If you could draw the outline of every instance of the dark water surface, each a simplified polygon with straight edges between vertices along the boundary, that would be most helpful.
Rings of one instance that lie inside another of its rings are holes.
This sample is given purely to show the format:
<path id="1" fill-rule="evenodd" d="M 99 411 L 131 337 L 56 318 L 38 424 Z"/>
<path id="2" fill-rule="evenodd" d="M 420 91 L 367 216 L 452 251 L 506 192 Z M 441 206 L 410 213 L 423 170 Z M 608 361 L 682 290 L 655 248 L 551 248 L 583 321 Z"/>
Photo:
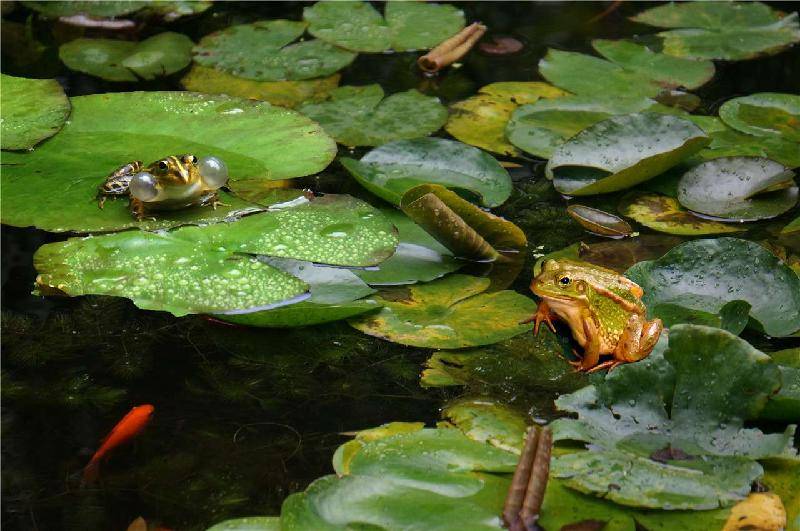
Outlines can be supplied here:
<path id="1" fill-rule="evenodd" d="M 431 351 L 407 348 L 362 335 L 343 323 L 293 330 L 246 330 L 212 323 L 199 317 L 174 318 L 167 314 L 138 310 L 126 300 L 94 297 L 67 300 L 45 299 L 29 295 L 35 276 L 31 255 L 41 244 L 66 238 L 36 230 L 2 227 L 2 524 L 5 529 L 124 529 L 138 515 L 176 529 L 199 529 L 226 518 L 255 514 L 278 514 L 283 498 L 331 471 L 330 458 L 346 432 L 396 420 L 436 422 L 442 401 L 455 393 L 420 389 L 418 372 Z M 538 79 L 536 64 L 548 47 L 588 52 L 591 38 L 616 38 L 654 31 L 625 18 L 642 10 L 643 4 L 624 3 L 597 23 L 588 22 L 610 3 L 475 3 L 460 4 L 471 20 L 483 20 L 493 33 L 511 35 L 525 42 L 524 52 L 500 58 L 472 53 L 461 68 L 431 80 L 420 76 L 415 67 L 416 54 L 362 55 L 343 73 L 342 84 L 380 83 L 388 93 L 415 88 L 449 102 L 469 96 L 481 86 L 494 81 Z M 528 259 L 579 241 L 596 242 L 565 215 L 564 201 L 541 176 L 541 164 L 533 161 L 512 172 L 516 187 L 511 199 L 497 211 L 524 228 L 530 243 Z M 111 91 L 180 89 L 180 74 L 154 83 L 112 84 L 65 70 L 57 60 L 57 44 L 75 37 L 75 29 L 36 19 L 32 26 L 37 37 L 50 46 L 42 59 L 31 65 L 10 34 L 3 33 L 3 73 L 33 77 L 58 77 L 70 96 Z M 725 99 L 760 91 L 797 92 L 800 87 L 800 54 L 797 48 L 767 59 L 719 65 L 717 77 L 697 93 L 704 99 L 700 112 L 714 113 Z M 186 33 L 195 40 L 218 28 L 264 18 L 300 18 L 303 3 L 219 3 L 203 15 L 161 27 L 146 26 L 140 37 L 167 29 Z M 102 469 L 101 481 L 91 488 L 79 490 L 79 475 L 103 435 L 135 404 L 154 404 L 154 421 L 134 443 L 115 453 Z M 335 163 L 324 174 L 299 180 L 299 185 L 319 191 L 366 195 Z M 549 409 L 531 405 L 550 403 L 555 393 L 526 391 L 520 406 L 546 416 Z M 744 237 L 759 239 L 797 212 L 760 225 Z M 18 5 L 5 19 L 23 23 L 30 13 Z M 524 293 L 531 276 L 528 266 L 513 286 Z M 616 196 L 605 196 L 590 203 L 600 207 L 616 204 Z M 754 343 L 762 348 L 783 346 L 760 339 Z M 798 254 L 800 242 L 782 242 Z M 779 9 L 792 10 L 792 5 L 773 4 Z"/>

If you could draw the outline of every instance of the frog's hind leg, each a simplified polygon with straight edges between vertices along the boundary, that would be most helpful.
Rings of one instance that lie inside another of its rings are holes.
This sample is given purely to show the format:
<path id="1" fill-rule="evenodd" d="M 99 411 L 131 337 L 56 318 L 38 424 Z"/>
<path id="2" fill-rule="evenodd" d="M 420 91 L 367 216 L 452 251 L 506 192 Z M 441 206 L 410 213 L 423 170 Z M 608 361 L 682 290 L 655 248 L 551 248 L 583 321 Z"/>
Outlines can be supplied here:
<path id="1" fill-rule="evenodd" d="M 651 321 L 646 321 L 643 315 L 633 314 L 629 319 L 623 332 L 613 353 L 614 361 L 621 363 L 634 362 L 642 359 L 649 355 L 657 342 L 663 327 L 662 323 L 660 319 L 655 319 Z"/>
<path id="2" fill-rule="evenodd" d="M 105 201 L 109 197 L 115 198 L 120 196 L 124 196 L 129 194 L 130 181 L 135 174 L 141 170 L 142 166 L 142 161 L 133 161 L 119 167 L 108 175 L 102 185 L 98 188 L 97 199 L 99 208 L 103 209 Z"/>
<path id="3" fill-rule="evenodd" d="M 156 221 L 156 218 L 152 216 L 146 216 L 145 204 L 141 200 L 131 197 L 129 205 L 131 212 L 136 219 L 136 220 L 140 222 L 148 219 Z"/>

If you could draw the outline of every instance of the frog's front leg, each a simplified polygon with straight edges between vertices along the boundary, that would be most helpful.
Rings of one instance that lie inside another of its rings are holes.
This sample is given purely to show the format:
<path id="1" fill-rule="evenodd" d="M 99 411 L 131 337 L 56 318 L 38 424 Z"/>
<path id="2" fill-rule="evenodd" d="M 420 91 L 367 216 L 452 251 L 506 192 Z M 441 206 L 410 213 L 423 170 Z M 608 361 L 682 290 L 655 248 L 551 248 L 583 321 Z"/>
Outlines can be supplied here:
<path id="1" fill-rule="evenodd" d="M 656 344 L 663 328 L 662 322 L 659 318 L 648 322 L 642 314 L 632 314 L 628 321 L 625 328 L 613 353 L 614 365 L 638 361 L 648 356 Z"/>
<path id="2" fill-rule="evenodd" d="M 144 202 L 131 196 L 129 206 L 132 213 L 138 222 L 148 219 L 155 221 L 157 219 L 152 216 L 146 216 L 146 211 Z"/>
<path id="3" fill-rule="evenodd" d="M 546 322 L 551 331 L 555 333 L 556 331 L 555 327 L 551 319 L 554 314 L 550 309 L 546 301 L 542 300 L 538 304 L 536 313 L 529 318 L 522 321 L 518 324 L 527 324 L 531 322 L 535 322 L 534 330 L 534 334 L 538 335 L 539 327 L 542 321 Z"/>

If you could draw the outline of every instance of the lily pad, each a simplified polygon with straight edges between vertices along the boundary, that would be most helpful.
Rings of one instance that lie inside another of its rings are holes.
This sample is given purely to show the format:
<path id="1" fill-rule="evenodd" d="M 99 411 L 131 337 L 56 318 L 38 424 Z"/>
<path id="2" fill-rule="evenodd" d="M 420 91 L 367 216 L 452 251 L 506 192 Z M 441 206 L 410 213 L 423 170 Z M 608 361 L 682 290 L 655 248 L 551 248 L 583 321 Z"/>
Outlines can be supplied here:
<path id="1" fill-rule="evenodd" d="M 689 89 L 695 89 L 705 84 L 714 76 L 715 68 L 712 61 L 697 60 L 682 58 L 654 52 L 645 46 L 626 40 L 611 40 L 599 39 L 591 42 L 594 49 L 607 59 L 629 71 L 637 72 L 654 81 L 661 86 L 668 88 L 683 87 Z"/>
<path id="2" fill-rule="evenodd" d="M 0 135 L 2 139 L 0 146 L 4 149 L 18 150 L 29 149 L 60 131 L 70 113 L 70 103 L 59 83 L 53 79 L 44 80 L 15 77 L 2 74 L 0 78 L 0 106 L 2 106 L 2 121 L 0 121 Z"/>
<path id="3" fill-rule="evenodd" d="M 186 75 L 182 78 L 181 83 L 187 90 L 210 94 L 226 94 L 230 96 L 266 101 L 274 105 L 293 108 L 302 103 L 309 101 L 321 101 L 327 98 L 338 85 L 341 76 L 337 73 L 330 76 L 308 80 L 294 81 L 257 81 L 238 77 L 220 70 L 194 65 Z"/>
<path id="4" fill-rule="evenodd" d="M 205 531 L 281 531 L 280 517 L 243 517 L 224 521 L 210 527 Z"/>
<path id="5" fill-rule="evenodd" d="M 179 33 L 165 32 L 139 42 L 124 41 L 111 39 L 77 39 L 62 45 L 59 49 L 60 58 L 68 68 L 93 75 L 109 81 L 126 81 L 133 82 L 143 79 L 149 80 L 174 73 L 181 70 L 191 62 L 191 50 L 194 44 L 187 36 Z"/>
<path id="6" fill-rule="evenodd" d="M 777 93 L 757 93 L 745 97 L 735 98 L 724 103 L 719 110 L 720 117 L 728 125 L 742 132 L 758 136 L 780 137 L 788 141 L 796 143 L 800 143 L 800 96 L 791 94 Z M 795 149 L 800 149 L 796 144 Z"/>
<path id="7" fill-rule="evenodd" d="M 531 325 L 518 324 L 534 312 L 536 305 L 533 300 L 512 291 L 484 293 L 490 284 L 489 279 L 454 274 L 426 284 L 383 290 L 374 297 L 383 307 L 378 313 L 348 321 L 353 327 L 367 334 L 397 343 L 419 347 L 449 349 L 491 344 L 531 330 Z"/>
<path id="8" fill-rule="evenodd" d="M 771 253 L 756 243 L 734 238 L 696 240 L 679 245 L 657 260 L 638 263 L 625 274 L 644 289 L 642 300 L 651 312 L 657 304 L 670 303 L 717 314 L 726 303 L 735 300 L 743 300 L 751 304 L 750 316 L 759 322 L 767 334 L 773 336 L 787 336 L 800 329 L 800 278 L 787 266 Z"/>
<path id="9" fill-rule="evenodd" d="M 305 32 L 306 23 L 286 20 L 268 20 L 230 27 L 203 37 L 194 49 L 194 60 L 198 65 L 222 70 L 238 77 L 260 81 L 294 81 L 329 76 L 348 65 L 355 59 L 356 54 L 318 40 L 310 40 L 291 44 Z"/>
<path id="10" fill-rule="evenodd" d="M 235 189 L 237 180 L 278 180 L 316 173 L 327 166 L 336 154 L 335 142 L 303 115 L 264 103 L 220 96 L 207 96 L 182 92 L 135 92 L 102 94 L 72 98 L 72 117 L 60 133 L 31 154 L 4 153 L 2 178 L 2 222 L 17 226 L 34 225 L 45 230 L 87 232 L 113 231 L 136 226 L 153 229 L 220 219 L 248 205 L 225 198 L 232 206 L 214 210 L 209 207 L 199 207 L 160 214 L 158 221 L 136 222 L 123 201 L 108 201 L 101 211 L 95 199 L 97 188 L 111 171 L 134 159 L 149 163 L 170 154 L 193 153 L 199 157 L 213 155 L 226 161 L 231 177 L 230 186 Z"/>
<path id="11" fill-rule="evenodd" d="M 367 2 L 355 1 L 322 1 L 304 9 L 303 16 L 309 24 L 309 34 L 343 48 L 359 52 L 381 52 L 389 50 L 402 51 L 432 48 L 461 30 L 465 24 L 464 12 L 450 5 L 413 1 L 390 0 L 386 5 L 385 18 Z"/>
<path id="12" fill-rule="evenodd" d="M 794 173 L 783 165 L 768 159 L 745 157 L 724 157 L 705 162 L 693 168 L 683 175 L 678 185 L 678 201 L 685 207 L 693 211 L 708 215 L 735 221 L 748 221 L 775 217 L 791 209 L 798 202 L 798 188 L 793 179 Z"/>
<path id="13" fill-rule="evenodd" d="M 494 158 L 478 149 L 459 142 L 437 138 L 421 138 L 417 139 L 392 142 L 371 151 L 359 161 L 345 157 L 341 159 L 342 165 L 369 191 L 395 205 L 399 205 L 403 194 L 415 186 L 430 183 L 441 185 L 475 194 L 484 206 L 493 207 L 502 204 L 510 195 L 512 188 L 511 179 L 507 172 Z"/>
<path id="14" fill-rule="evenodd" d="M 488 398 L 463 398 L 448 403 L 442 410 L 442 417 L 457 427 L 472 440 L 488 443 L 498 448 L 517 454 L 521 453 L 527 429 L 527 425 L 525 416 L 501 403 Z"/>
<path id="15" fill-rule="evenodd" d="M 329 101 L 303 104 L 298 110 L 322 125 L 324 129 L 340 143 L 349 146 L 376 146 L 395 140 L 414 138 L 426 136 L 436 131 L 443 126 L 447 119 L 447 109 L 439 103 L 438 98 L 426 96 L 414 90 L 394 94 L 384 99 L 384 93 L 380 85 L 374 85 L 340 87 L 332 91 Z"/>
<path id="16" fill-rule="evenodd" d="M 695 324 L 720 328 L 736 335 L 740 334 L 745 329 L 749 318 L 750 304 L 742 300 L 734 300 L 723 305 L 718 314 L 687 308 L 676 304 L 666 303 L 658 304 L 652 309 L 652 313 L 659 316 L 662 320 L 664 326 L 668 328 L 680 323 Z"/>
<path id="17" fill-rule="evenodd" d="M 681 206 L 676 199 L 659 194 L 643 193 L 633 193 L 623 199 L 618 209 L 622 214 L 635 220 L 639 223 L 654 230 L 671 234 L 684 235 L 688 236 L 731 233 L 745 230 L 744 228 L 733 224 L 704 219 L 694 215 Z"/>
<path id="18" fill-rule="evenodd" d="M 720 130 L 709 132 L 711 143 L 697 155 L 704 159 L 712 159 L 733 156 L 747 156 L 767 158 L 773 160 L 791 168 L 800 167 L 800 149 L 798 143 L 789 141 L 779 136 L 756 136 L 739 132 L 731 128 L 725 127 Z"/>
<path id="19" fill-rule="evenodd" d="M 702 149 L 710 141 L 701 129 L 689 121 L 673 116 L 654 113 L 636 113 L 611 118 L 588 127 L 555 150 L 546 168 L 547 176 L 553 178 L 556 189 L 562 193 L 572 195 L 587 195 L 612 192 L 628 188 L 658 175 Z"/>
<path id="20" fill-rule="evenodd" d="M 546 83 L 538 82 L 498 82 L 482 87 L 475 96 L 454 104 L 450 108 L 450 116 L 445 127 L 448 133 L 462 142 L 502 155 L 519 156 L 521 152 L 507 141 L 505 130 L 514 110 L 521 105 L 533 103 L 542 98 L 558 98 L 566 95 L 567 93 Z"/>
<path id="21" fill-rule="evenodd" d="M 134 12 L 146 6 L 149 2 L 142 0 L 68 0 L 64 1 L 27 1 L 21 2 L 27 7 L 50 17 L 56 17 L 78 15 L 85 15 L 95 17 L 116 17 Z"/>
<path id="22" fill-rule="evenodd" d="M 794 233 L 800 231 L 800 215 L 783 227 L 780 234 L 787 234 Z"/>
<path id="23" fill-rule="evenodd" d="M 681 28 L 685 27 L 713 29 L 719 30 L 731 27 L 745 27 L 766 25 L 780 20 L 781 16 L 768 5 L 757 2 L 724 2 L 709 4 L 694 4 L 672 3 L 657 6 L 646 10 L 630 18 L 637 22 L 653 26 L 669 28 Z"/>

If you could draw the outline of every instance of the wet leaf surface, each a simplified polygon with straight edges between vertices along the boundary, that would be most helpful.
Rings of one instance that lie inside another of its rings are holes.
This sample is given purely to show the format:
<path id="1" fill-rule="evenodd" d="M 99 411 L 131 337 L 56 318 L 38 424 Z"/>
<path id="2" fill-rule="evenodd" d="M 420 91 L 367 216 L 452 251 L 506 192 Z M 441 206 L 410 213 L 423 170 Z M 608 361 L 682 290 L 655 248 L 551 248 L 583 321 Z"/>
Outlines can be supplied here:
<path id="1" fill-rule="evenodd" d="M 757 136 L 778 137 L 790 142 L 800 143 L 800 96 L 780 93 L 757 93 L 748 96 L 731 99 L 724 103 L 719 110 L 720 117 L 728 125 L 742 132 Z M 800 151 L 800 145 L 795 147 Z"/>
<path id="2" fill-rule="evenodd" d="M 448 422 L 456 426 L 471 439 L 480 442 L 485 442 L 503 450 L 517 454 L 521 453 L 527 428 L 526 417 L 502 403 L 488 398 L 463 398 L 449 402 L 442 410 L 442 417 Z"/>
<path id="3" fill-rule="evenodd" d="M 800 167 L 800 149 L 796 142 L 792 142 L 776 136 L 756 136 L 739 132 L 731 128 L 724 127 L 718 130 L 708 132 L 712 142 L 702 151 L 698 155 L 704 159 L 712 159 L 733 156 L 747 156 L 767 158 L 792 168 Z"/>
<path id="4" fill-rule="evenodd" d="M 373 85 L 340 87 L 332 90 L 328 101 L 317 103 L 306 103 L 300 107 L 299 111 L 320 124 L 332 136 L 340 143 L 349 146 L 375 146 L 397 140 L 424 137 L 436 131 L 443 126 L 447 119 L 447 111 L 437 98 L 426 96 L 415 90 L 392 94 L 384 99 L 384 92 L 380 85 Z"/>
<path id="5" fill-rule="evenodd" d="M 97 17 L 116 17 L 134 12 L 146 6 L 149 2 L 141 0 L 111 0 L 91 1 L 93 0 L 75 1 L 70 0 L 66 1 L 27 1 L 23 2 L 24 5 L 49 17 L 56 17 L 76 15 L 80 14 Z"/>
<path id="6" fill-rule="evenodd" d="M 55 80 L 29 79 L 2 74 L 0 94 L 2 110 L 1 134 L 2 138 L 0 145 L 3 149 L 19 150 L 31 148 L 43 140 L 50 137 L 60 131 L 70 113 L 70 103 L 59 83 Z"/>
<path id="7" fill-rule="evenodd" d="M 694 215 L 681 206 L 676 199 L 659 194 L 641 193 L 633 193 L 622 200 L 619 209 L 622 214 L 633 219 L 642 225 L 661 232 L 679 235 L 702 235 L 732 233 L 744 230 L 744 228 L 734 224 L 704 219 Z"/>

